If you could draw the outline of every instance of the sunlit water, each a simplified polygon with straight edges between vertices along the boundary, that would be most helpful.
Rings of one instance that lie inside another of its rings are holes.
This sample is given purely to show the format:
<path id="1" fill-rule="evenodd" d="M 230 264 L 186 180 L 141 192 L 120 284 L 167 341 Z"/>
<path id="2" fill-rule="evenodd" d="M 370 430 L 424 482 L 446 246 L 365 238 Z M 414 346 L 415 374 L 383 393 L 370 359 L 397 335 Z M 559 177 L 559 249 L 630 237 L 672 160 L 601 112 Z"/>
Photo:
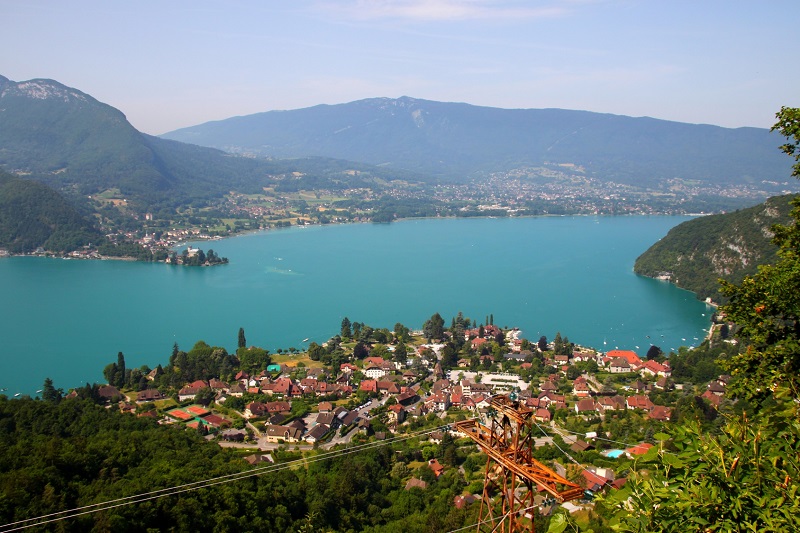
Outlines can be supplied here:
<path id="1" fill-rule="evenodd" d="M 21 257 L 0 259 L 0 385 L 10 397 L 17 393 L 35 394 L 48 375 L 63 389 L 102 379 L 102 369 L 123 351 L 128 367 L 166 363 L 174 343 L 187 350 L 199 339 L 234 351 L 239 327 L 244 327 L 248 343 L 272 350 L 304 347 L 311 341 L 322 342 L 338 332 L 342 318 L 391 329 L 397 321 L 417 330 L 436 311 L 448 324 L 458 311 L 482 324 L 491 313 L 497 326 L 519 327 L 529 339 L 553 338 L 558 330 L 573 342 L 596 347 L 633 349 L 644 355 L 652 342 L 666 351 L 702 340 L 713 310 L 695 299 L 694 295 L 661 282 L 637 276 L 631 271 L 635 258 L 686 217 L 552 217 L 514 219 L 414 220 L 384 225 L 366 224 L 300 228 L 251 234 L 199 245 L 231 259 L 229 266 L 195 268 L 117 261 L 88 261 Z"/>

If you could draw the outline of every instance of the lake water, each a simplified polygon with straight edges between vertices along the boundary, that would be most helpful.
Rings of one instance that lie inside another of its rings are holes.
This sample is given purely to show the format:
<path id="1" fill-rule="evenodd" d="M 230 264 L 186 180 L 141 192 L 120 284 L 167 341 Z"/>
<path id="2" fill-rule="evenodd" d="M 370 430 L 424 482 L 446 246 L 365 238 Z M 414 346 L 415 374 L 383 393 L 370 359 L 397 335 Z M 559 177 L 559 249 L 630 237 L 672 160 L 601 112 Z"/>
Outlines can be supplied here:
<path id="1" fill-rule="evenodd" d="M 63 389 L 102 379 L 102 368 L 123 351 L 128 367 L 166 363 L 174 342 L 187 351 L 198 339 L 234 351 L 239 328 L 244 327 L 248 343 L 272 350 L 307 347 L 306 339 L 320 343 L 339 332 L 342 317 L 391 330 L 397 321 L 416 330 L 436 311 L 444 317 L 447 325 L 459 311 L 481 323 L 492 313 L 495 325 L 521 328 L 526 337 L 536 341 L 543 334 L 551 340 L 559 330 L 573 342 L 596 347 L 633 349 L 643 356 L 652 342 L 666 351 L 702 340 L 713 309 L 695 299 L 694 295 L 663 282 L 636 276 L 632 271 L 634 259 L 685 217 L 560 217 L 511 219 L 413 220 L 385 225 L 365 224 L 299 228 L 253 234 L 199 244 L 231 259 L 230 265 L 210 268 L 191 268 L 118 261 L 88 261 L 22 257 L 0 259 L 0 385 L 10 397 L 17 392 L 34 394 L 48 375 Z"/>

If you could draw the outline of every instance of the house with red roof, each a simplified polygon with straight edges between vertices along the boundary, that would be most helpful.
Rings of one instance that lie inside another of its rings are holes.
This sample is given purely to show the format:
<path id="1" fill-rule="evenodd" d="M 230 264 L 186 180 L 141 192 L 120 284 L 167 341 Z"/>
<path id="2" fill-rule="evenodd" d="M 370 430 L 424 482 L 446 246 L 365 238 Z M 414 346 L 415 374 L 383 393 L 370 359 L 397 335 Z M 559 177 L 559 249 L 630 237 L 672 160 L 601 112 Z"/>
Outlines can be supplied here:
<path id="1" fill-rule="evenodd" d="M 390 424 L 398 424 L 402 423 L 405 419 L 406 412 L 402 405 L 398 404 L 394 404 L 387 409 L 388 420 Z"/>
<path id="2" fill-rule="evenodd" d="M 267 414 L 266 405 L 261 402 L 250 402 L 245 408 L 243 413 L 244 417 L 248 419 L 258 417 L 264 416 Z"/>
<path id="3" fill-rule="evenodd" d="M 573 386 L 573 393 L 579 397 L 588 397 L 591 393 L 589 386 L 585 379 L 579 377 L 574 381 Z"/>
<path id="4" fill-rule="evenodd" d="M 202 380 L 198 380 L 184 386 L 178 393 L 178 398 L 181 402 L 192 399 L 199 393 L 201 389 L 208 387 L 208 383 Z"/>
<path id="5" fill-rule="evenodd" d="M 340 371 L 350 373 L 357 371 L 358 371 L 358 367 L 354 365 L 351 363 L 343 363 L 341 364 L 340 365 Z"/>
<path id="6" fill-rule="evenodd" d="M 599 411 L 603 412 L 615 410 L 623 410 L 627 409 L 627 405 L 625 400 L 622 396 L 616 395 L 612 397 L 603 396 L 598 398 L 597 402 L 598 410 Z"/>
<path id="7" fill-rule="evenodd" d="M 626 449 L 626 455 L 630 458 L 636 455 L 643 455 L 647 453 L 654 445 L 650 443 L 641 443 Z"/>
<path id="8" fill-rule="evenodd" d="M 593 399 L 589 398 L 579 400 L 574 407 L 576 414 L 580 414 L 597 413 L 597 408 L 595 403 Z"/>
<path id="9" fill-rule="evenodd" d="M 390 381 L 377 381 L 377 390 L 385 395 L 391 394 L 392 395 L 398 395 L 401 391 L 399 386 L 397 383 Z"/>
<path id="10" fill-rule="evenodd" d="M 607 484 L 610 484 L 610 480 L 607 479 L 588 469 L 584 469 L 581 473 L 585 484 L 585 488 L 593 492 L 598 492 L 602 490 Z"/>
<path id="11" fill-rule="evenodd" d="M 313 393 L 315 392 L 318 381 L 317 379 L 307 377 L 300 380 L 299 385 L 301 389 L 302 389 L 304 393 Z"/>
<path id="12" fill-rule="evenodd" d="M 624 350 L 614 349 L 606 352 L 605 356 L 604 361 L 610 361 L 617 358 L 622 358 L 626 360 L 630 367 L 636 369 L 643 363 L 639 357 L 635 352 L 628 350 Z"/>
<path id="13" fill-rule="evenodd" d="M 436 458 L 428 460 L 428 464 L 431 469 L 436 477 L 437 478 L 441 476 L 444 472 L 444 467 L 440 464 Z"/>
<path id="14" fill-rule="evenodd" d="M 213 413 L 209 413 L 208 415 L 202 416 L 203 420 L 209 425 L 213 427 L 218 428 L 231 425 L 231 422 L 227 419 L 223 417 Z"/>
<path id="15" fill-rule="evenodd" d="M 476 350 L 487 343 L 487 339 L 478 337 L 471 340 L 471 346 L 473 350 Z"/>
<path id="16" fill-rule="evenodd" d="M 380 367 L 382 366 L 385 361 L 382 357 L 366 357 L 364 360 L 364 366 L 373 365 Z"/>
<path id="17" fill-rule="evenodd" d="M 634 395 L 626 399 L 626 403 L 627 409 L 631 410 L 638 409 L 644 410 L 648 412 L 652 410 L 655 406 L 651 400 L 647 396 L 643 395 Z"/>
<path id="18" fill-rule="evenodd" d="M 358 390 L 370 393 L 377 393 L 378 391 L 377 385 L 377 381 L 373 379 L 367 379 L 361 381 L 360 385 Z"/>
<path id="19" fill-rule="evenodd" d="M 448 410 L 451 404 L 450 401 L 450 397 L 449 393 L 443 392 L 439 392 L 431 395 L 424 399 L 424 403 L 430 411 L 436 411 L 443 412 Z"/>
<path id="20" fill-rule="evenodd" d="M 652 410 L 648 413 L 647 417 L 654 420 L 663 421 L 670 421 L 672 414 L 672 409 L 668 407 L 657 405 L 655 405 Z"/>
<path id="21" fill-rule="evenodd" d="M 214 378 L 212 378 L 209 382 L 209 386 L 211 389 L 216 391 L 228 389 L 229 387 L 230 386 L 226 383 L 218 379 Z"/>
<path id="22" fill-rule="evenodd" d="M 669 367 L 654 360 L 647 360 L 640 366 L 639 371 L 644 377 L 646 375 L 668 377 L 671 375 L 671 371 Z"/>
<path id="23" fill-rule="evenodd" d="M 479 500 L 474 495 L 470 494 L 460 495 L 454 497 L 454 506 L 458 509 L 462 509 Z"/>
<path id="24" fill-rule="evenodd" d="M 420 479 L 412 477 L 405 485 L 405 490 L 407 491 L 413 488 L 417 488 L 423 490 L 427 488 L 427 483 Z"/>
<path id="25" fill-rule="evenodd" d="M 550 392 L 557 391 L 558 389 L 556 385 L 551 380 L 547 380 L 549 381 L 546 381 L 541 385 L 540 390 L 544 392 Z"/>
<path id="26" fill-rule="evenodd" d="M 547 408 L 550 404 L 565 403 L 565 398 L 563 395 L 559 395 L 553 392 L 543 392 L 538 395 L 539 405 Z"/>
<path id="27" fill-rule="evenodd" d="M 715 408 L 719 408 L 720 404 L 721 404 L 722 396 L 716 395 L 709 390 L 707 390 L 700 396 L 710 402 Z"/>

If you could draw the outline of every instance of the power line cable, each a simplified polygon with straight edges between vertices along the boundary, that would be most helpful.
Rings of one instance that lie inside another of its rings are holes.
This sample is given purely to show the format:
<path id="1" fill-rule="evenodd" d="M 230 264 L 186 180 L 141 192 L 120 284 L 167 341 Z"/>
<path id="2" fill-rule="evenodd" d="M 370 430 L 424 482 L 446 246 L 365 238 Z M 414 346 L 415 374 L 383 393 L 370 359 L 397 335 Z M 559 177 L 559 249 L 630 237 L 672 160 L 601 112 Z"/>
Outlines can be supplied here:
<path id="1" fill-rule="evenodd" d="M 272 465 L 189 483 L 107 501 L 18 521 L 0 526 L 0 532 L 12 532 L 97 512 L 142 502 L 235 481 L 268 473 L 276 472 L 302 464 L 309 464 L 388 445 L 394 443 L 404 441 L 450 427 L 449 424 L 381 441 L 374 442 L 324 453 L 311 458 L 302 458 L 277 465 Z"/>
<path id="2" fill-rule="evenodd" d="M 476 528 L 484 524 L 491 523 L 501 519 L 504 520 L 510 515 L 513 509 L 507 512 L 506 514 L 501 517 L 495 517 L 487 520 L 476 522 L 476 523 L 453 530 L 448 531 L 447 533 L 455 533 L 473 528 Z M 519 513 L 528 511 L 538 506 L 534 505 L 515 511 Z"/>

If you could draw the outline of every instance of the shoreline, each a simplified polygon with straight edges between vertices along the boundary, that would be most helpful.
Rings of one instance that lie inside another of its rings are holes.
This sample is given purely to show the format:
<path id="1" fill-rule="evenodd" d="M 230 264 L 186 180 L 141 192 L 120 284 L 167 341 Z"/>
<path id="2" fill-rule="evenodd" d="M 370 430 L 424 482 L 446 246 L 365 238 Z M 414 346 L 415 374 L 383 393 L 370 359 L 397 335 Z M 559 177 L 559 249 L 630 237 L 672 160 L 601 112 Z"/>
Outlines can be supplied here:
<path id="1" fill-rule="evenodd" d="M 270 227 L 244 230 L 225 236 L 216 235 L 212 238 L 180 241 L 168 247 L 167 250 L 174 251 L 181 247 L 196 243 L 223 240 L 265 232 L 282 230 L 303 229 L 310 227 L 318 227 L 348 225 L 353 224 L 388 224 L 418 220 L 489 219 L 526 219 L 549 218 L 586 217 L 605 217 L 609 218 L 624 217 L 693 217 L 706 216 L 702 214 L 632 213 L 618 214 L 576 213 L 574 214 L 552 214 L 504 216 L 490 215 L 463 217 L 453 215 L 445 216 L 412 217 L 398 218 L 388 222 L 360 221 L 351 221 L 331 222 L 326 224 L 318 223 L 298 225 L 292 225 L 284 227 Z M 0 248 L 0 258 L 7 257 L 47 257 L 65 259 L 94 260 L 116 260 L 149 263 L 161 263 L 168 264 L 164 261 L 145 261 L 129 256 L 102 256 L 94 252 L 96 256 L 69 255 L 77 252 L 77 250 L 66 252 L 55 252 L 47 251 L 43 252 L 13 253 Z"/>

